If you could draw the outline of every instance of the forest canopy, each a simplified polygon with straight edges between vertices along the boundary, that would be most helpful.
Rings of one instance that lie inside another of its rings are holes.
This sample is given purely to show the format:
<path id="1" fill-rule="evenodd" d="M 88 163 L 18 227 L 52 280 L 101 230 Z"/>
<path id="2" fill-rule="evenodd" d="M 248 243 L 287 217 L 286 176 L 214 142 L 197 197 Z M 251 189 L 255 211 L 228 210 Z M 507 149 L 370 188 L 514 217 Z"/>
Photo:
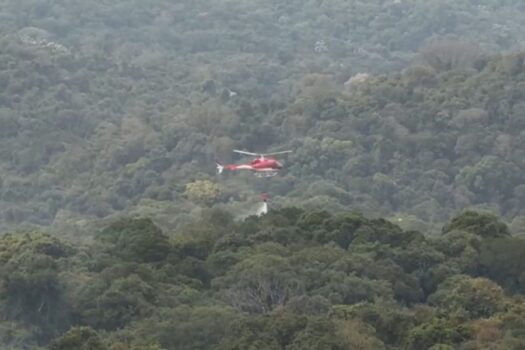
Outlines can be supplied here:
<path id="1" fill-rule="evenodd" d="M 125 350 L 217 349 L 320 350 L 525 349 L 525 239 L 525 41 L 524 4 L 509 0 L 454 1 L 450 0 L 287 0 L 150 0 L 0 0 L 0 348 L 12 350 Z M 285 166 L 276 177 L 260 179 L 248 173 L 216 173 L 215 160 L 226 163 L 247 161 L 231 150 L 236 148 L 254 152 L 294 151 L 279 158 Z M 269 213 L 256 217 L 261 192 L 269 193 Z"/>
<path id="2" fill-rule="evenodd" d="M 517 349 L 524 346 L 524 265 L 525 239 L 511 236 L 505 223 L 495 216 L 476 212 L 466 212 L 456 217 L 435 238 L 416 231 L 406 231 L 384 219 L 369 219 L 357 213 L 330 214 L 325 211 L 310 211 L 291 207 L 272 211 L 261 217 L 252 216 L 237 222 L 230 213 L 216 209 L 209 210 L 178 232 L 165 232 L 148 219 L 122 218 L 100 229 L 91 243 L 73 245 L 39 232 L 11 233 L 0 236 L 0 310 L 0 345 L 12 349 L 209 349 L 349 349 L 426 349 L 436 346 L 464 349 L 504 348 Z"/>

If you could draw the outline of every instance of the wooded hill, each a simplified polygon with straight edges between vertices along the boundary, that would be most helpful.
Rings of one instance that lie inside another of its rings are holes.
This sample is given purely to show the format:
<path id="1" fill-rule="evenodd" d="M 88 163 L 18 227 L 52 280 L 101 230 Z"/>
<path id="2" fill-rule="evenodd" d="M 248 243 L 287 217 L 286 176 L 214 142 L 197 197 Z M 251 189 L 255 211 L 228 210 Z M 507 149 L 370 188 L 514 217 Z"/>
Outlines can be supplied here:
<path id="1" fill-rule="evenodd" d="M 247 349 L 304 350 L 337 349 L 525 349 L 524 259 L 525 243 L 519 234 L 525 226 L 525 127 L 524 4 L 509 0 L 454 1 L 450 0 L 297 1 L 163 0 L 0 0 L 0 232 L 0 349 L 98 350 Z M 272 179 L 258 179 L 249 174 L 215 174 L 215 160 L 242 161 L 231 153 L 233 148 L 259 152 L 292 149 L 282 173 Z M 253 217 L 261 190 L 270 193 L 270 214 Z"/>

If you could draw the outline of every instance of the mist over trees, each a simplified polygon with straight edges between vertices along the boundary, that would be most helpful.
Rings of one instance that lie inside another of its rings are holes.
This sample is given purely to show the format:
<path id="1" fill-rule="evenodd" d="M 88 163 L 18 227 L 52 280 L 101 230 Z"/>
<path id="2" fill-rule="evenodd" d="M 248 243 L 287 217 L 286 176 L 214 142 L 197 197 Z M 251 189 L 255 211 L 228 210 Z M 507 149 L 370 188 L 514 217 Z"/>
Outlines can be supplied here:
<path id="1" fill-rule="evenodd" d="M 418 0 L 282 1 L 204 0 L 102 1 L 0 0 L 0 333 L 1 349 L 169 350 L 174 349 L 521 349 L 523 345 L 525 196 L 525 59 L 523 35 L 525 7 L 519 1 L 430 1 Z M 294 150 L 282 158 L 284 169 L 272 179 L 258 179 L 248 173 L 215 174 L 215 159 L 225 163 L 246 161 L 232 152 L 233 148 L 259 152 Z M 260 191 L 269 193 L 271 213 L 256 219 Z"/>

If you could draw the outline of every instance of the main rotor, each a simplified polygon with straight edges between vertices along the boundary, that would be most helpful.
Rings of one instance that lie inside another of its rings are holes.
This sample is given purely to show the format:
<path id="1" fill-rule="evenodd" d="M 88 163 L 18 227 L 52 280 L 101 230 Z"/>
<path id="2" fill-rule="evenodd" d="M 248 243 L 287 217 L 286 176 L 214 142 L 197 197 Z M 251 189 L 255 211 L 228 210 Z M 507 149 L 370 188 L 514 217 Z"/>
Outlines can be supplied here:
<path id="1" fill-rule="evenodd" d="M 265 156 L 272 156 L 282 154 L 289 153 L 293 152 L 290 150 L 277 152 L 269 153 L 256 153 L 239 150 L 233 150 L 233 152 L 259 157 L 259 158 L 264 159 Z"/>

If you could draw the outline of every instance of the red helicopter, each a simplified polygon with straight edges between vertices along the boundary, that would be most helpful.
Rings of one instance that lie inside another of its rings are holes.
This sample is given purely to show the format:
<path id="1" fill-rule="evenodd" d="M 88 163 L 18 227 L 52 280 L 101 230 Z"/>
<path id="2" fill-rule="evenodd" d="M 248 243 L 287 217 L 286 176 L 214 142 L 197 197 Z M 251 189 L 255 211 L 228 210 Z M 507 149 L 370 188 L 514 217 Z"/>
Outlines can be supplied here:
<path id="1" fill-rule="evenodd" d="M 246 164 L 233 164 L 223 165 L 217 162 L 217 170 L 218 174 L 222 173 L 224 169 L 232 171 L 239 170 L 249 170 L 254 172 L 257 177 L 271 177 L 276 175 L 283 166 L 280 162 L 275 159 L 266 157 L 275 155 L 289 153 L 293 151 L 289 151 L 291 150 L 272 153 L 265 154 L 255 153 L 238 150 L 233 150 L 233 152 L 249 155 L 255 156 L 258 158 L 253 159 L 250 163 Z"/>

